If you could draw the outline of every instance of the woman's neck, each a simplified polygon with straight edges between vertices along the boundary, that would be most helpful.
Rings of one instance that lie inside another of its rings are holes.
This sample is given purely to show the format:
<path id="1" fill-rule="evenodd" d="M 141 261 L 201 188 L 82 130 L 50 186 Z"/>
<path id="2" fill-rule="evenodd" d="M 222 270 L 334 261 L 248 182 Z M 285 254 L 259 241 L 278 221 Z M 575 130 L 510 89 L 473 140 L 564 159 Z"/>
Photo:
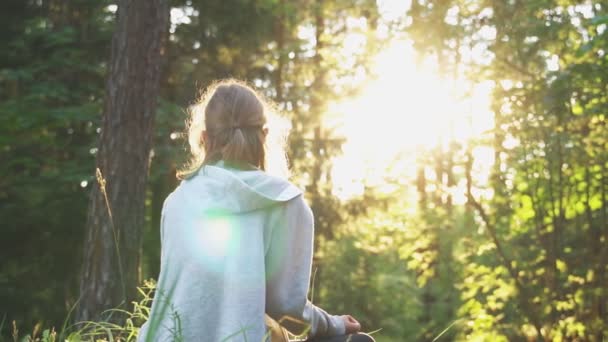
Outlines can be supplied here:
<path id="1" fill-rule="evenodd" d="M 240 161 L 230 161 L 220 160 L 216 163 L 219 164 L 226 166 L 224 167 L 235 169 L 248 171 L 259 170 L 259 168 L 249 163 Z"/>

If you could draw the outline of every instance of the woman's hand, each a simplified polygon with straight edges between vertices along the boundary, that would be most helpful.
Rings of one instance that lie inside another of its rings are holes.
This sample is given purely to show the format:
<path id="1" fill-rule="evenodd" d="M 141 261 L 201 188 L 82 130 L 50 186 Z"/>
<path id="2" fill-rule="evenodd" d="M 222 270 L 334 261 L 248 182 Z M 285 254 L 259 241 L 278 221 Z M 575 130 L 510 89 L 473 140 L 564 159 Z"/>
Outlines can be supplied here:
<path id="1" fill-rule="evenodd" d="M 356 319 L 349 315 L 343 315 L 341 316 L 344 322 L 345 328 L 345 333 L 347 334 L 351 334 L 359 332 L 361 330 L 361 326 L 359 322 Z"/>

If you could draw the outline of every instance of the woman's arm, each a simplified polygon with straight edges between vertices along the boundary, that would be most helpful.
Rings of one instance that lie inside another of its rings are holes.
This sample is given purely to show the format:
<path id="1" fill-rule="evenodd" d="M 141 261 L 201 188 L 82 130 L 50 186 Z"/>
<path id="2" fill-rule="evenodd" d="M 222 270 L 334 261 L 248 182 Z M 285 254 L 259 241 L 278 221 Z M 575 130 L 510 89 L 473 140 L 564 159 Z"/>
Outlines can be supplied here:
<path id="1" fill-rule="evenodd" d="M 266 295 L 266 312 L 294 334 L 302 334 L 308 330 L 309 336 L 328 336 L 341 335 L 345 333 L 345 326 L 344 319 L 340 316 L 331 315 L 311 303 L 307 298 L 312 262 L 314 223 L 312 212 L 300 195 L 286 203 L 285 207 L 279 208 L 280 212 L 274 217 L 268 250 L 266 254 L 266 276 L 267 280 Z"/>

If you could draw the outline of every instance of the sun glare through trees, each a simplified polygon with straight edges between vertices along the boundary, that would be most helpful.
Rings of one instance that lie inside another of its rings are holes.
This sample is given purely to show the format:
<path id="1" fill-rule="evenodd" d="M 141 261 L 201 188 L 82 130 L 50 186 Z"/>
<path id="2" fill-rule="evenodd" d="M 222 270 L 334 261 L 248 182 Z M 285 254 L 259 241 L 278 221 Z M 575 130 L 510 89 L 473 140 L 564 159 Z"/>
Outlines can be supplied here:
<path id="1" fill-rule="evenodd" d="M 415 50 L 412 41 L 405 36 L 389 40 L 386 47 L 373 57 L 369 75 L 360 80 L 363 85 L 356 96 L 331 103 L 328 110 L 328 124 L 335 127 L 337 133 L 347 138 L 342 155 L 336 158 L 332 172 L 336 194 L 343 199 L 363 194 L 366 186 L 380 187 L 392 192 L 395 186 L 385 183 L 387 179 L 401 178 L 403 184 L 415 177 L 418 157 L 422 154 L 438 147 L 447 148 L 450 143 L 467 144 L 470 139 L 481 137 L 494 127 L 491 105 L 492 82 L 477 82 L 467 79 L 465 65 L 459 67 L 457 72 L 446 73 L 437 58 L 423 55 Z M 480 182 L 486 180 L 495 155 L 491 148 L 478 146 L 474 149 L 476 170 L 475 177 Z M 410 5 L 408 1 L 383 1 L 379 4 L 383 18 L 389 22 L 403 18 Z M 464 203 L 466 187 L 462 182 L 453 191 L 456 202 Z M 468 52 L 468 59 L 483 60 L 486 52 L 479 49 Z M 357 44 L 347 44 L 356 37 L 345 39 L 346 48 L 356 49 Z"/>
<path id="2" fill-rule="evenodd" d="M 8 4 L 0 14 L 0 148 L 0 342 L 27 339 L 81 341 L 98 340 L 133 341 L 146 317 L 155 281 L 160 277 L 164 202 L 180 185 L 189 160 L 193 160 L 192 176 L 206 147 L 201 143 L 202 129 L 188 137 L 189 109 L 205 109 L 199 93 L 222 78 L 242 80 L 267 100 L 265 172 L 287 179 L 300 190 L 314 217 L 314 238 L 311 300 L 331 313 L 352 315 L 380 342 L 427 341 L 606 341 L 608 330 L 608 8 L 605 0 L 526 1 L 522 0 L 62 0 L 4 0 Z M 255 244 L 250 224 L 239 224 L 225 209 L 206 211 L 189 225 L 181 251 L 196 250 L 188 260 L 215 275 L 224 274 L 224 260 Z M 263 262 L 275 265 L 250 276 L 271 279 L 284 253 Z M 193 213 L 201 205 L 187 197 Z M 221 188 L 218 198 L 236 191 Z M 193 125 L 203 127 L 204 114 Z M 119 314 L 103 318 L 115 308 Z"/>

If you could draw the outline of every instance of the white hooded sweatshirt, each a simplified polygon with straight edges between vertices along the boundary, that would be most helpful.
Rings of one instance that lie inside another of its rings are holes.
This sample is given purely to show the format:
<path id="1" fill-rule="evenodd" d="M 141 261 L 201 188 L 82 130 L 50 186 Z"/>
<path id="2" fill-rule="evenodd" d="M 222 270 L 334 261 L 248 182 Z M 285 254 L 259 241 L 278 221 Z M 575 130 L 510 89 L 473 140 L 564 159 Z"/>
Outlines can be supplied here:
<path id="1" fill-rule="evenodd" d="M 141 328 L 138 341 L 202 341 L 206 342 L 233 341 L 261 342 L 267 340 L 264 319 L 266 313 L 297 335 L 308 330 L 309 336 L 329 336 L 345 334 L 345 327 L 341 318 L 329 314 L 312 304 L 307 298 L 311 270 L 313 243 L 313 216 L 299 189 L 285 180 L 271 176 L 260 170 L 245 171 L 228 168 L 222 162 L 205 166 L 193 177 L 183 181 L 164 201 L 161 223 L 161 269 L 149 320 Z"/>

